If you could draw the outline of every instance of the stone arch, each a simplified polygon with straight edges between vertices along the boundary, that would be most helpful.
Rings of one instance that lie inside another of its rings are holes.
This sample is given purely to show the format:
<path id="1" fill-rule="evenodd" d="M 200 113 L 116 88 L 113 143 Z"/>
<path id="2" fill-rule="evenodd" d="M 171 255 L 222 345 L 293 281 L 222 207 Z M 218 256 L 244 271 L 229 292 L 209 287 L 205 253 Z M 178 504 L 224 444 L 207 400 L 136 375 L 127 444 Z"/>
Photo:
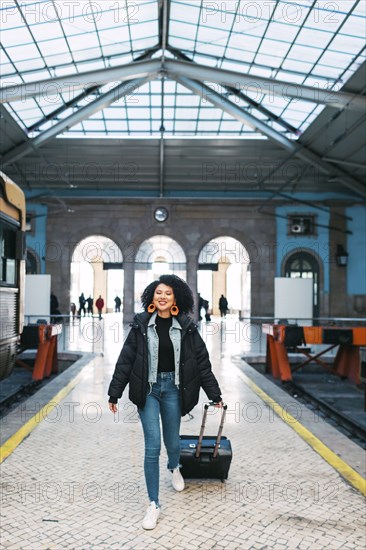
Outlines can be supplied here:
<path id="1" fill-rule="evenodd" d="M 230 235 L 222 235 L 212 238 L 201 247 L 198 256 L 198 291 L 204 299 L 208 300 L 211 304 L 212 313 L 216 315 L 220 314 L 218 306 L 220 296 L 223 295 L 228 299 L 230 313 L 236 314 L 240 317 L 250 317 L 250 302 L 251 286 L 250 257 L 245 247 L 241 242 Z M 206 296 L 202 294 L 205 292 Z"/>
<path id="2" fill-rule="evenodd" d="M 135 258 L 134 288 L 135 292 L 134 297 L 134 305 L 135 311 L 141 311 L 140 301 L 141 293 L 148 284 L 164 273 L 173 273 L 186 280 L 186 255 L 184 250 L 177 240 L 169 235 L 161 234 L 156 234 L 147 238 L 141 242 L 137 250 Z"/>
<path id="3" fill-rule="evenodd" d="M 80 239 L 72 251 L 70 267 L 71 272 L 70 281 L 70 292 L 71 302 L 74 302 L 79 308 L 79 296 L 83 293 L 86 299 L 92 297 L 94 302 L 100 294 L 103 298 L 105 303 L 105 311 L 108 312 L 114 311 L 114 299 L 117 294 L 123 302 L 123 255 L 121 250 L 115 241 L 104 235 L 99 235 L 94 233 Z M 95 304 L 93 307 L 93 314 L 95 311 Z"/>
<path id="4" fill-rule="evenodd" d="M 26 274 L 40 274 L 41 272 L 41 262 L 39 256 L 36 251 L 32 248 L 27 246 L 26 253 Z"/>
<path id="5" fill-rule="evenodd" d="M 281 264 L 281 276 L 287 276 L 286 273 L 290 260 L 302 259 L 306 260 L 307 258 L 311 259 L 311 262 L 314 269 L 312 279 L 313 277 L 313 317 L 319 317 L 322 313 L 324 309 L 324 267 L 322 258 L 310 248 L 304 247 L 298 247 L 300 248 L 289 251 L 282 259 Z"/>

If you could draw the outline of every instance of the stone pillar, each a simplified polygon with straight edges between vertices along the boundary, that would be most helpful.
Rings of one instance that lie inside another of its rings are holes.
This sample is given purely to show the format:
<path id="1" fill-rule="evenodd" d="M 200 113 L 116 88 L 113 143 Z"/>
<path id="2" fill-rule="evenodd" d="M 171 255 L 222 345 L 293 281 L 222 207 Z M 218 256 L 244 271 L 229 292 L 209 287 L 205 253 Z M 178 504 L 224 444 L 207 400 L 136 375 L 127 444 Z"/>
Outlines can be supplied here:
<path id="1" fill-rule="evenodd" d="M 132 261 L 123 261 L 124 277 L 124 282 L 123 305 L 123 318 L 124 322 L 131 322 L 135 313 L 134 309 L 134 262 Z"/>
<path id="2" fill-rule="evenodd" d="M 104 308 L 104 312 L 107 312 L 107 275 L 108 271 L 103 270 L 103 262 L 90 262 L 93 268 L 94 274 L 94 285 L 93 292 L 94 304 L 94 308 L 96 307 L 95 304 L 96 301 L 99 297 L 100 294 L 103 299 L 105 304 Z"/>
<path id="3" fill-rule="evenodd" d="M 186 280 L 188 284 L 192 291 L 194 299 L 194 312 L 193 317 L 196 322 L 198 321 L 198 309 L 197 286 L 197 280 L 198 262 L 196 256 L 188 256 L 187 259 L 187 267 L 186 265 L 187 275 Z"/>
<path id="4" fill-rule="evenodd" d="M 230 263 L 226 260 L 220 260 L 218 264 L 218 271 L 213 273 L 213 298 L 212 296 L 213 303 L 211 306 L 213 315 L 220 315 L 220 311 L 218 305 L 221 294 L 227 297 L 227 271 L 230 265 Z M 228 305 L 229 309 L 230 309 L 230 304 Z"/>
<path id="5" fill-rule="evenodd" d="M 348 309 L 347 288 L 347 267 L 337 266 L 336 259 L 337 245 L 342 245 L 346 250 L 346 230 L 347 222 L 345 218 L 334 214 L 337 212 L 344 215 L 344 208 L 337 207 L 332 207 L 329 225 L 333 228 L 337 228 L 342 231 L 329 230 L 330 244 L 330 250 L 329 257 L 330 267 L 329 271 L 330 275 L 329 287 L 329 317 L 345 317 L 349 315 Z"/>

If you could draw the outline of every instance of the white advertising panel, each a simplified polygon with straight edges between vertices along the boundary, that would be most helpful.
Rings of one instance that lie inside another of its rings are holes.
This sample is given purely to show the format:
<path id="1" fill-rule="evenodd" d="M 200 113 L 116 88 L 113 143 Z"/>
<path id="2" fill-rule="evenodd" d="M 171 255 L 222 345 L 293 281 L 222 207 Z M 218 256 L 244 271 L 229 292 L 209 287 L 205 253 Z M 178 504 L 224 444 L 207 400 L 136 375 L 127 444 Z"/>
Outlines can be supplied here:
<path id="1" fill-rule="evenodd" d="M 275 280 L 275 299 L 274 316 L 276 320 L 285 319 L 291 322 L 298 322 L 299 325 L 312 325 L 311 321 L 313 314 L 313 279 L 298 278 L 278 277 Z"/>
<path id="2" fill-rule="evenodd" d="M 49 321 L 50 311 L 51 278 L 51 275 L 26 275 L 25 282 L 25 316 L 32 316 L 32 317 L 28 319 L 26 318 L 26 322 L 35 323 L 41 318 Z"/>

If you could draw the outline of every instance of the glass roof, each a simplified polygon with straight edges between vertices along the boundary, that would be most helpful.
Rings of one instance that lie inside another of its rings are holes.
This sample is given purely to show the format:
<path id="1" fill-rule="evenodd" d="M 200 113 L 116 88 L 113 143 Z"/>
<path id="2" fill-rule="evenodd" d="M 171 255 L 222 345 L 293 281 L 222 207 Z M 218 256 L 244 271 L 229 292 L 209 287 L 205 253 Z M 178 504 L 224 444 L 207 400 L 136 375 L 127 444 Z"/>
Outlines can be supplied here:
<path id="1" fill-rule="evenodd" d="M 365 33 L 366 4 L 365 0 L 338 0 L 334 2 L 319 0 L 222 0 L 216 2 L 201 0 L 168 0 L 169 11 L 166 56 L 251 75 L 338 91 L 365 60 Z M 79 0 L 75 2 L 56 0 L 7 0 L 0 3 L 2 28 L 1 61 L 2 87 L 102 69 L 162 55 L 159 0 L 125 0 L 105 1 Z M 151 81 L 140 86 L 133 92 L 64 130 L 62 137 L 159 137 L 163 126 L 165 136 L 203 136 L 260 137 L 257 131 L 196 95 L 179 83 L 165 79 Z M 296 139 L 325 107 L 303 100 L 248 93 L 251 105 L 241 97 L 234 96 L 229 89 L 207 82 L 215 91 L 289 138 Z M 104 94 L 111 86 L 93 87 L 88 96 L 82 97 L 80 90 L 55 96 L 41 96 L 4 104 L 31 139 Z"/>

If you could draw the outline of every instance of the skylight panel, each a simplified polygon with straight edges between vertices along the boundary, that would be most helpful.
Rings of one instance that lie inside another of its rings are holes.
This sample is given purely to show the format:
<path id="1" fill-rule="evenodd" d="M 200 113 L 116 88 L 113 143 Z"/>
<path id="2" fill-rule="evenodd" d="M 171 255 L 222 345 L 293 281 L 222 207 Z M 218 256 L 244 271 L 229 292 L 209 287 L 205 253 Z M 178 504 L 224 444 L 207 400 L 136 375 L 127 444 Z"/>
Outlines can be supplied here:
<path id="1" fill-rule="evenodd" d="M 196 33 L 196 26 L 191 24 L 187 24 L 183 22 L 180 22 L 172 20 L 170 23 L 170 32 L 173 36 L 180 37 L 184 37 L 185 40 L 189 40 L 194 41 Z M 191 48 L 193 45 L 191 43 Z"/>
<path id="2" fill-rule="evenodd" d="M 28 82 L 32 82 L 40 80 L 45 80 L 49 78 L 50 78 L 50 72 L 47 70 L 40 70 L 40 71 L 33 73 L 28 73 L 23 75 L 23 77 L 24 81 Z M 42 67 L 44 67 L 44 63 L 42 59 Z M 38 59 L 41 60 L 41 58 Z"/>
<path id="3" fill-rule="evenodd" d="M 335 36 L 331 44 L 330 48 L 333 50 L 337 50 L 341 52 L 351 52 L 360 51 L 365 45 L 365 38 L 361 38 L 352 36 L 346 36 L 341 32 Z"/>
<path id="4" fill-rule="evenodd" d="M 127 126 L 127 122 L 123 120 L 115 121 L 108 120 L 106 121 L 107 131 L 112 132 L 126 132 L 128 127 Z"/>
<path id="5" fill-rule="evenodd" d="M 256 51 L 251 51 L 241 50 L 237 48 L 234 48 L 228 47 L 226 54 L 230 59 L 240 61 L 244 63 L 252 63 L 254 59 Z"/>
<path id="6" fill-rule="evenodd" d="M 33 57 L 35 58 L 39 58 L 39 53 L 34 43 L 25 45 L 21 45 L 14 47 L 14 46 L 7 48 L 7 53 L 10 58 L 13 62 L 22 61 Z"/>
<path id="7" fill-rule="evenodd" d="M 222 120 L 220 128 L 220 132 L 239 132 L 241 129 L 243 125 L 241 122 L 234 120 Z M 250 127 L 246 125 L 244 125 L 246 130 L 250 130 Z"/>
<path id="8" fill-rule="evenodd" d="M 103 121 L 93 120 L 84 120 L 83 123 L 85 131 L 103 131 L 104 133 L 105 128 L 104 123 Z"/>
<path id="9" fill-rule="evenodd" d="M 255 66 L 255 65 L 250 69 L 250 73 L 265 77 L 272 77 L 272 68 L 280 66 L 282 60 L 274 58 L 271 54 L 266 54 L 258 53 L 255 57 L 255 63 L 262 64 L 260 65 L 268 66 L 268 69 L 263 68 Z"/>
<path id="10" fill-rule="evenodd" d="M 222 116 L 222 111 L 213 107 L 209 107 L 201 105 L 200 116 L 200 120 L 221 120 Z"/>
<path id="11" fill-rule="evenodd" d="M 283 23 L 275 21 L 272 21 L 269 26 L 266 33 L 266 38 L 286 42 L 289 47 L 298 32 L 298 26 L 292 25 L 287 25 Z"/>
<path id="12" fill-rule="evenodd" d="M 130 30 L 131 34 L 131 38 L 133 41 L 136 40 L 140 39 L 144 37 L 150 37 L 152 34 L 152 30 L 150 22 L 145 22 L 147 23 L 142 23 L 131 25 Z"/>
<path id="13" fill-rule="evenodd" d="M 332 67 L 341 68 L 349 65 L 353 59 L 354 55 L 350 54 L 337 52 L 329 50 L 322 55 L 319 61 L 319 64 L 328 66 Z"/>
<path id="14" fill-rule="evenodd" d="M 232 33 L 229 42 L 229 47 L 247 51 L 256 52 L 258 47 L 260 43 L 261 38 L 259 37 L 237 33 Z"/>
<path id="15" fill-rule="evenodd" d="M 109 44 L 105 43 L 102 47 L 102 52 L 105 57 L 114 56 L 118 54 L 124 53 L 126 54 L 130 53 L 131 47 L 130 40 L 123 42 L 118 42 Z M 115 65 L 121 64 L 125 64 L 132 60 L 131 54 L 129 61 L 125 60 L 121 61 Z"/>
<path id="16" fill-rule="evenodd" d="M 291 2 L 288 0 L 280 0 L 277 5 L 276 9 L 273 15 L 274 20 L 282 21 L 288 25 L 292 25 L 301 26 L 309 15 L 311 5 L 305 3 L 301 4 L 297 2 Z"/>
<path id="17" fill-rule="evenodd" d="M 75 61 L 84 61 L 89 60 L 92 58 L 96 58 L 100 57 L 101 52 L 99 46 L 98 47 L 92 48 L 86 48 L 78 50 L 73 50 L 73 57 Z M 82 70 L 84 71 L 91 70 L 89 66 L 89 65 Z M 104 64 L 101 65 L 104 66 Z"/>
<path id="18" fill-rule="evenodd" d="M 294 60 L 298 60 L 302 62 L 315 63 L 323 51 L 320 49 L 298 44 L 294 44 L 291 49 L 288 55 L 288 59 Z"/>
<path id="19" fill-rule="evenodd" d="M 363 39 L 365 38 L 365 22 L 364 18 L 360 17 L 352 16 L 352 14 L 342 26 L 340 33 L 356 37 Z M 364 0 L 360 3 L 366 7 L 366 3 Z"/>
<path id="20" fill-rule="evenodd" d="M 184 19 L 187 22 L 191 23 L 195 25 L 202 23 L 202 15 L 200 19 L 200 5 L 196 1 L 196 4 L 188 9 L 184 9 L 184 6 L 180 5 L 175 2 L 171 4 L 170 14 L 171 18 L 171 22 Z"/>
<path id="21" fill-rule="evenodd" d="M 138 121 L 129 119 L 129 127 L 131 132 L 135 131 L 138 132 L 143 132 L 148 133 L 150 128 L 149 127 L 146 122 L 147 121 Z M 168 120 L 167 123 L 168 125 Z"/>
<path id="22" fill-rule="evenodd" d="M 187 39 L 170 33 L 170 43 L 173 47 L 189 53 L 191 53 L 194 44 L 191 39 Z"/>
<path id="23" fill-rule="evenodd" d="M 176 107 L 176 119 L 186 119 L 188 118 L 194 120 L 196 123 L 197 117 L 198 119 L 199 112 L 198 108 L 193 108 L 189 106 L 185 107 Z"/>
<path id="24" fill-rule="evenodd" d="M 200 25 L 198 31 L 197 40 L 204 43 L 211 43 L 214 45 L 220 45 L 224 47 L 227 41 L 228 35 L 228 31 L 222 31 L 213 28 Z"/>
<path id="25" fill-rule="evenodd" d="M 82 35 L 77 35 L 69 36 L 68 39 L 69 44 L 72 51 L 88 48 L 98 47 L 99 43 L 98 44 L 98 39 L 96 33 L 86 33 Z"/>
<path id="26" fill-rule="evenodd" d="M 333 37 L 333 33 L 318 31 L 313 29 L 303 28 L 300 32 L 295 43 L 308 46 L 309 44 L 313 47 L 316 47 L 322 49 L 326 47 Z"/>
<path id="27" fill-rule="evenodd" d="M 218 58 L 222 57 L 222 56 L 224 52 L 224 47 L 221 45 L 212 44 L 208 42 L 206 43 L 198 42 L 197 47 L 199 50 L 201 54 L 207 53 L 208 54 L 216 56 Z"/>
<path id="28" fill-rule="evenodd" d="M 282 59 L 288 52 L 290 47 L 290 43 L 288 42 L 281 41 L 265 38 L 260 46 L 259 53 L 272 55 L 275 58 L 277 58 L 276 61 L 271 62 L 271 66 L 274 66 L 278 59 Z"/>
<path id="29" fill-rule="evenodd" d="M 56 53 L 64 53 L 69 51 L 67 44 L 64 38 L 60 37 L 61 38 L 54 39 L 47 41 L 42 41 L 37 44 L 41 52 L 45 56 L 50 56 Z"/>
<path id="30" fill-rule="evenodd" d="M 197 131 L 198 133 L 203 132 L 218 132 L 218 121 L 200 120 L 198 123 L 197 127 Z"/>
<path id="31" fill-rule="evenodd" d="M 19 29 L 9 30 L 7 31 L 2 21 L 1 42 L 3 47 L 9 50 L 13 46 L 25 45 L 27 46 L 35 46 L 31 35 L 26 28 L 22 29 L 20 34 Z"/>
<path id="32" fill-rule="evenodd" d="M 175 123 L 175 132 L 183 133 L 188 134 L 194 134 L 196 129 L 196 121 L 182 120 L 176 120 Z"/>
<path id="33" fill-rule="evenodd" d="M 43 41 L 48 41 L 51 39 L 60 38 L 63 36 L 60 24 L 57 22 L 43 22 L 43 23 L 31 25 L 31 29 L 35 40 L 39 43 Z"/>

